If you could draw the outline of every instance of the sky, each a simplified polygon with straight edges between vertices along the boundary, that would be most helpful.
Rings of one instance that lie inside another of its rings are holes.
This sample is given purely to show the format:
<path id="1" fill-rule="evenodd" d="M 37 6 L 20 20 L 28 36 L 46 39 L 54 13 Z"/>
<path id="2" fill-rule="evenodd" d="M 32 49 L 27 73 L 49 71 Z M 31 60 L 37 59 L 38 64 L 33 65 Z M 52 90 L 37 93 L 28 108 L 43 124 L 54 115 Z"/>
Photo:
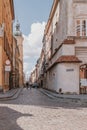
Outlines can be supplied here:
<path id="1" fill-rule="evenodd" d="M 50 11 L 52 6 L 53 0 L 14 0 L 14 11 L 15 13 L 14 28 L 17 20 L 18 18 L 20 25 L 22 33 L 24 38 L 23 45 L 23 54 L 24 72 L 27 77 L 28 77 L 34 68 L 37 60 L 40 56 L 42 46 L 42 42 L 45 26 L 49 17 Z"/>

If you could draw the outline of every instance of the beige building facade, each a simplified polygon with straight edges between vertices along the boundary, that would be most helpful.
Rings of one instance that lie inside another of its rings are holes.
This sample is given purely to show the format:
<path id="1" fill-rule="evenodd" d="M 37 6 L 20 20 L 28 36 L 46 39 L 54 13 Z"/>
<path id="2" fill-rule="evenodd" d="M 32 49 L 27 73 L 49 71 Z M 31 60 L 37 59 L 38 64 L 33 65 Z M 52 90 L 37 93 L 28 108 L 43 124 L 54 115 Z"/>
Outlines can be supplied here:
<path id="1" fill-rule="evenodd" d="M 15 37 L 17 41 L 17 45 L 19 49 L 19 55 L 20 53 L 19 60 L 19 85 L 20 87 L 23 86 L 24 82 L 24 78 L 22 77 L 24 77 L 23 72 L 23 39 L 24 41 L 22 34 L 20 30 L 20 25 L 18 21 L 17 21 L 15 35 Z"/>
<path id="2" fill-rule="evenodd" d="M 87 93 L 87 10 L 86 5 L 87 7 L 87 1 L 85 0 L 54 0 L 49 17 L 45 30 L 43 44 L 44 44 L 45 62 L 45 68 L 46 70 L 44 74 L 46 81 L 45 79 L 46 84 L 44 87 L 48 89 L 50 89 L 59 93 L 77 93 L 75 94 L 83 93 Z"/>

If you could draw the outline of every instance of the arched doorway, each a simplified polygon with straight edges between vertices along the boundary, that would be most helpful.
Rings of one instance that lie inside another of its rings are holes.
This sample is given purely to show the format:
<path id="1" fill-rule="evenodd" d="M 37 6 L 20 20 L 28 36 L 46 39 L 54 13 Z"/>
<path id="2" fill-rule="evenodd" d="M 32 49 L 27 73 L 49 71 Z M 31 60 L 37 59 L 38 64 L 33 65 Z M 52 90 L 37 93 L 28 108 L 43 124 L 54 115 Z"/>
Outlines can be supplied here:
<path id="1" fill-rule="evenodd" d="M 80 66 L 80 94 L 87 94 L 87 64 L 84 64 Z"/>

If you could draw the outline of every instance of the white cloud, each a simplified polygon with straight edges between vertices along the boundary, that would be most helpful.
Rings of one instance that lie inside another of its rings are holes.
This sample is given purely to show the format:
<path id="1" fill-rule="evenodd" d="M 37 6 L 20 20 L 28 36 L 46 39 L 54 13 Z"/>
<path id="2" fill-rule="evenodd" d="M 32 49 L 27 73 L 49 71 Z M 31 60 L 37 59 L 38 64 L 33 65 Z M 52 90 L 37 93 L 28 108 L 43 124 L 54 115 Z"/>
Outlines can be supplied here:
<path id="1" fill-rule="evenodd" d="M 38 23 L 33 23 L 31 26 L 31 31 L 29 35 L 27 36 L 23 35 L 24 39 L 23 44 L 24 60 L 24 70 L 25 74 L 30 74 L 33 69 L 35 66 L 37 59 L 39 58 L 42 46 L 42 42 L 44 31 L 44 30 L 46 23 L 44 22 L 41 23 L 37 22 Z"/>

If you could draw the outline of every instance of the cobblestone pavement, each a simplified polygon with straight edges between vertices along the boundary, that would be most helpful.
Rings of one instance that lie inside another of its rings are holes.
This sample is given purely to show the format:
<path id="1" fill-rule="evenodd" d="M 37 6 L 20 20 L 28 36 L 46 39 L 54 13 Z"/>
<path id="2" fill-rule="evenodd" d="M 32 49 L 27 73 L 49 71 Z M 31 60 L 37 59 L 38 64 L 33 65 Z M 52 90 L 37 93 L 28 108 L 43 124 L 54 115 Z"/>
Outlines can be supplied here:
<path id="1" fill-rule="evenodd" d="M 86 102 L 85 104 L 79 101 L 72 100 L 68 99 L 59 99 L 53 98 L 55 99 L 50 98 L 45 95 L 44 95 L 37 89 L 30 89 L 32 90 L 23 89 L 23 90 L 18 98 L 14 100 L 2 101 L 0 101 L 0 130 L 87 130 L 87 106 Z"/>

